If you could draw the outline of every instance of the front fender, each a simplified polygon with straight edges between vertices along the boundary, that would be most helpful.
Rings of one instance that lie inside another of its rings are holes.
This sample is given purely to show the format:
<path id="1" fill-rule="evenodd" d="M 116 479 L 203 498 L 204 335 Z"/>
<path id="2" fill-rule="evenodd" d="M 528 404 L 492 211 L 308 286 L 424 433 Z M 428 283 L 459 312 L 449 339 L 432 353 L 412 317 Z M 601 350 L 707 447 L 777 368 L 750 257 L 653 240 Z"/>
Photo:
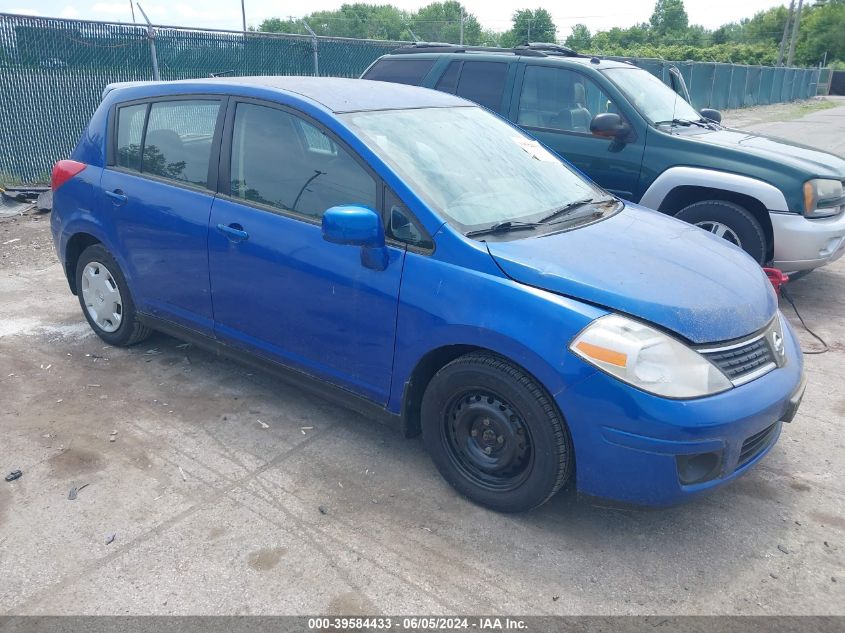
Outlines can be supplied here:
<path id="1" fill-rule="evenodd" d="M 396 350 L 392 385 L 388 409 L 396 414 L 401 411 L 405 385 L 422 359 L 432 351 L 451 346 L 460 345 L 486 349 L 505 357 L 528 371 L 554 396 L 593 373 L 594 369 L 581 362 L 568 351 L 569 342 L 591 321 L 608 313 L 600 308 L 522 284 L 502 276 L 453 265 L 430 257 L 408 253 L 403 274 L 398 317 Z"/>
<path id="2" fill-rule="evenodd" d="M 760 202 L 767 210 L 785 212 L 789 211 L 784 194 L 776 187 L 759 179 L 732 173 L 696 167 L 679 166 L 666 169 L 654 180 L 640 199 L 639 204 L 652 209 L 659 210 L 663 202 L 672 191 L 683 186 L 703 187 L 728 191 L 752 197 Z"/>

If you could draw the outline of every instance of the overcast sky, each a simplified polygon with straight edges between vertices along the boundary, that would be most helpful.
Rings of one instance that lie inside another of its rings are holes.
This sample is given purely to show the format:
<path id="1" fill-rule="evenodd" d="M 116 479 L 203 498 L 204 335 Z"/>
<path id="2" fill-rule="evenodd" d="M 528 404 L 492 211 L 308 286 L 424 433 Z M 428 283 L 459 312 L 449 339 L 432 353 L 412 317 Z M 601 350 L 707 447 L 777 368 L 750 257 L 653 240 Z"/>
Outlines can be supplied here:
<path id="1" fill-rule="evenodd" d="M 542 6 L 550 11 L 557 25 L 560 37 L 567 37 L 573 24 L 584 23 L 594 32 L 617 26 L 623 27 L 648 20 L 654 6 L 654 0 L 605 0 L 589 3 L 562 2 L 558 0 L 464 0 L 464 6 L 477 17 L 483 26 L 500 31 L 509 28 L 511 16 L 515 9 Z M 227 29 L 241 29 L 241 0 L 141 0 L 141 5 L 155 24 Z M 130 0 L 0 0 L 0 12 L 127 22 L 131 21 Z M 711 28 L 752 15 L 757 11 L 785 3 L 775 0 L 684 0 L 691 22 Z M 295 2 L 288 0 L 244 0 L 248 25 L 257 25 L 266 17 L 299 17 L 312 11 L 339 8 L 343 0 L 313 0 Z M 378 0 L 375 4 L 389 2 L 401 8 L 412 11 L 429 3 L 425 0 Z"/>

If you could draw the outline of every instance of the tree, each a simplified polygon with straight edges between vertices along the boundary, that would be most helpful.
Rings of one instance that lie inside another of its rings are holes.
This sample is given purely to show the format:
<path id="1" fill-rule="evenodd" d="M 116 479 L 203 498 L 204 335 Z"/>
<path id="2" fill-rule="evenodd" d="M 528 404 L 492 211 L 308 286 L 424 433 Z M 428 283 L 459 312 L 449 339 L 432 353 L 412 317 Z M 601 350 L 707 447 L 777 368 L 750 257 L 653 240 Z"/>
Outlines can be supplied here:
<path id="1" fill-rule="evenodd" d="M 472 14 L 467 14 L 465 8 L 458 2 L 454 0 L 449 0 L 445 2 L 434 2 L 418 10 L 410 19 L 411 28 L 420 40 L 426 41 L 437 42 L 460 43 L 460 26 L 462 15 L 464 20 L 464 44 L 477 45 L 482 43 L 482 28 L 476 17 Z"/>
<path id="2" fill-rule="evenodd" d="M 264 20 L 259 27 L 261 31 L 306 34 L 305 22 L 319 35 L 357 38 L 399 40 L 411 38 L 407 28 L 409 17 L 407 13 L 391 5 L 370 5 L 362 3 L 344 4 L 338 10 L 313 12 L 301 19 L 288 19 L 272 18 Z"/>
<path id="3" fill-rule="evenodd" d="M 586 25 L 582 24 L 577 24 L 571 28 L 573 29 L 571 33 L 564 42 L 566 46 L 578 51 L 588 50 L 592 43 L 592 36 L 590 31 Z"/>
<path id="4" fill-rule="evenodd" d="M 808 8 L 802 16 L 800 35 L 796 48 L 796 58 L 799 64 L 815 65 L 824 60 L 826 54 L 828 60 L 845 60 L 845 0 L 829 0 L 823 3 L 817 3 Z"/>
<path id="5" fill-rule="evenodd" d="M 513 16 L 513 27 L 502 36 L 502 46 L 511 47 L 527 42 L 555 42 L 557 30 L 551 15 L 547 10 L 540 8 L 533 10 L 524 9 L 516 11 Z"/>
<path id="6" fill-rule="evenodd" d="M 680 36 L 685 33 L 689 25 L 689 19 L 684 7 L 683 0 L 657 0 L 654 10 L 650 18 L 650 23 L 652 32 L 656 38 L 664 38 L 667 36 Z"/>

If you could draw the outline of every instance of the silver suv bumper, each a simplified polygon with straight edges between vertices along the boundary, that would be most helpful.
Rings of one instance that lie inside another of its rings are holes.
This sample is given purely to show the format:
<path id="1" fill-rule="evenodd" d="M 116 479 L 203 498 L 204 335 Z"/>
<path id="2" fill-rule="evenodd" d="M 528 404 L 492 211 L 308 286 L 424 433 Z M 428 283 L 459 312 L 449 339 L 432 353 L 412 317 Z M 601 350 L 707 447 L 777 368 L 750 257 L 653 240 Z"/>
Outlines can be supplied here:
<path id="1" fill-rule="evenodd" d="M 831 218 L 809 219 L 798 213 L 772 213 L 770 214 L 774 237 L 774 267 L 788 273 L 814 269 L 834 261 L 845 254 L 845 212 Z"/>

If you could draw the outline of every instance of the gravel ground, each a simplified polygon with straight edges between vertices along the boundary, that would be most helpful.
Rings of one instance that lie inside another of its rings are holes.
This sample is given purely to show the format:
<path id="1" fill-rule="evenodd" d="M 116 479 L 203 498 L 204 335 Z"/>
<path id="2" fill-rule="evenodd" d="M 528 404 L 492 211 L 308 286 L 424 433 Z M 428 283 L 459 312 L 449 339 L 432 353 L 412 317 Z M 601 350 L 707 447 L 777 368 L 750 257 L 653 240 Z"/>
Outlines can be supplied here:
<path id="1" fill-rule="evenodd" d="M 391 614 L 404 613 L 635 614 L 845 614 L 845 454 L 842 428 L 845 417 L 845 259 L 792 284 L 791 290 L 806 321 L 830 343 L 831 352 L 806 358 L 809 383 L 803 406 L 770 455 L 754 471 L 724 489 L 688 505 L 661 511 L 614 510 L 588 505 L 564 493 L 536 512 L 515 516 L 497 515 L 466 502 L 441 480 L 417 440 L 404 440 L 398 432 L 161 334 L 132 349 L 108 348 L 88 330 L 52 252 L 46 216 L 0 219 L 0 469 L 23 469 L 23 478 L 0 486 L 0 614 Z M 818 126 L 815 117 L 828 117 L 827 146 L 845 137 L 845 106 L 782 123 L 776 134 L 805 140 Z M 785 305 L 807 351 L 817 347 Z M 82 486 L 75 501 L 68 500 L 69 489 Z"/>

